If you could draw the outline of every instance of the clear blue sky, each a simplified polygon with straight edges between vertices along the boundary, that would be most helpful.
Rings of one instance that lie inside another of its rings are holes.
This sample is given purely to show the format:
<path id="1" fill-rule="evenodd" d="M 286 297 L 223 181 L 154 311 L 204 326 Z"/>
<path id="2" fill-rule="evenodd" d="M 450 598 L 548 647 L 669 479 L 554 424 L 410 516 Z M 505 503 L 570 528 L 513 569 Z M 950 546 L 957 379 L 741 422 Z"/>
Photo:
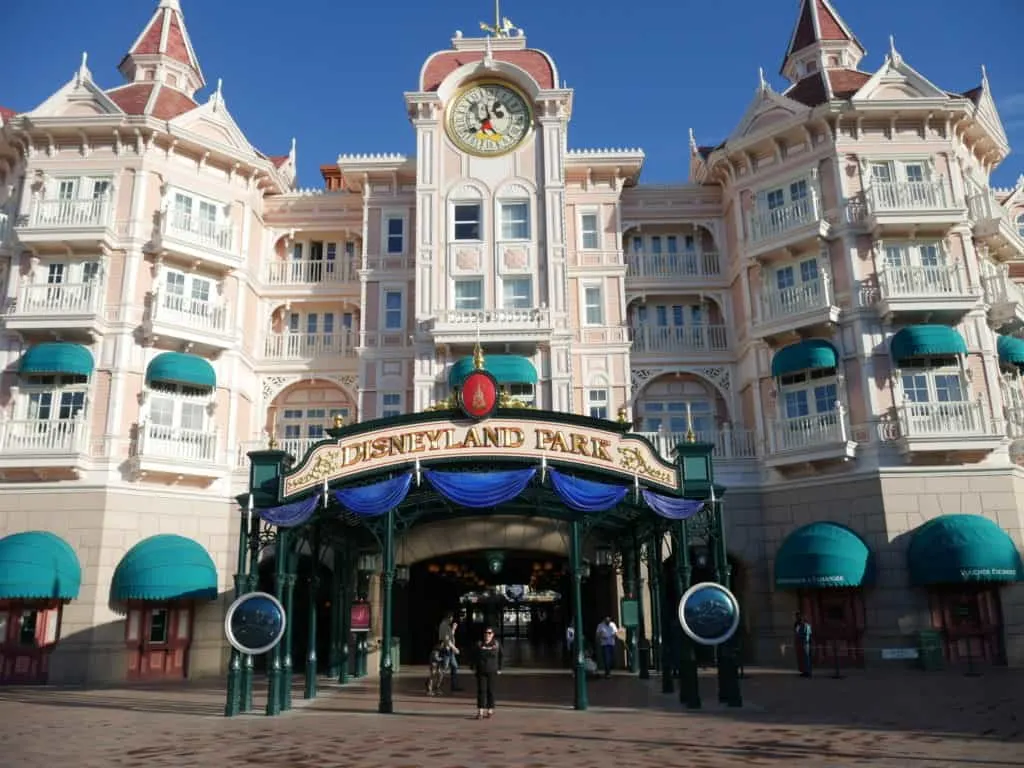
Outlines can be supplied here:
<path id="1" fill-rule="evenodd" d="M 492 0 L 398 0 L 366 3 L 331 0 L 182 0 L 186 23 L 211 90 L 221 76 L 228 107 L 254 146 L 270 154 L 286 153 L 292 135 L 298 139 L 300 184 L 320 187 L 319 165 L 334 161 L 340 152 L 412 152 L 414 135 L 404 112 L 402 92 L 414 89 L 422 62 L 432 51 L 446 48 L 455 29 L 474 35 L 479 21 L 493 17 Z M 763 66 L 777 89 L 785 84 L 777 74 L 796 17 L 798 0 L 588 0 L 504 0 L 501 11 L 526 31 L 529 45 L 551 52 L 562 76 L 576 92 L 569 141 L 570 147 L 643 147 L 648 157 L 643 179 L 649 182 L 683 181 L 687 173 L 687 131 L 692 125 L 701 144 L 716 144 L 733 130 L 755 92 L 758 66 Z M 869 51 L 860 68 L 873 73 L 881 64 L 891 33 L 906 61 L 943 89 L 961 91 L 977 86 L 984 63 L 1012 145 L 1024 151 L 1024 69 L 1017 51 L 1024 31 L 1024 0 L 834 0 L 840 12 Z M 72 76 L 84 49 L 97 82 L 108 88 L 121 83 L 115 67 L 155 8 L 157 0 L 105 0 L 101 3 L 56 0 L 5 0 L 3 50 L 8 69 L 0 84 L 0 104 L 22 111 L 36 106 Z M 1024 171 L 1022 154 L 1012 154 L 995 175 L 995 184 L 1008 185 Z"/>

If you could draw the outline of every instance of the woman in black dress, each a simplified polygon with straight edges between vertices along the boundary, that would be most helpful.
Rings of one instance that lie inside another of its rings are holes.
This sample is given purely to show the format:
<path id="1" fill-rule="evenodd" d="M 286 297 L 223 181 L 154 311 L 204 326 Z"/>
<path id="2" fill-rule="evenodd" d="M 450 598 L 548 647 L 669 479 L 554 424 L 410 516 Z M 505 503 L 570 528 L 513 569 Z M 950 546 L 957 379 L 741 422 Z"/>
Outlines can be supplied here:
<path id="1" fill-rule="evenodd" d="M 502 663 L 502 652 L 500 643 L 496 638 L 492 628 L 486 628 L 484 634 L 484 639 L 478 643 L 475 674 L 477 685 L 477 719 L 489 718 L 494 715 L 495 701 L 494 691 L 496 677 L 500 674 Z"/>

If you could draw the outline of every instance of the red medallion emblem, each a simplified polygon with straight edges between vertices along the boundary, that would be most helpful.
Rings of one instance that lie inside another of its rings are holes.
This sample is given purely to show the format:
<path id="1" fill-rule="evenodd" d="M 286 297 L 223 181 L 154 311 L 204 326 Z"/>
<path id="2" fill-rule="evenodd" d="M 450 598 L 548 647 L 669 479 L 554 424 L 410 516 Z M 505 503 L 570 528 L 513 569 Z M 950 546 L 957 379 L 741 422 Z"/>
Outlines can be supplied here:
<path id="1" fill-rule="evenodd" d="M 464 380 L 460 393 L 460 404 L 463 412 L 469 417 L 478 421 L 491 415 L 497 407 L 498 397 L 498 384 L 492 375 L 482 370 L 474 370 Z"/>

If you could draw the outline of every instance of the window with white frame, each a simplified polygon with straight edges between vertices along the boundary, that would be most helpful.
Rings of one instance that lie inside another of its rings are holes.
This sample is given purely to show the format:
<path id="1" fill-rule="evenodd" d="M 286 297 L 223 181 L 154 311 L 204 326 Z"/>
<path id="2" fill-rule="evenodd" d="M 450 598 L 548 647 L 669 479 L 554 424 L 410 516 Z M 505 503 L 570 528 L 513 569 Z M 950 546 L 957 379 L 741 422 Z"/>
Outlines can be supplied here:
<path id="1" fill-rule="evenodd" d="M 75 311 L 89 305 L 96 300 L 101 289 L 99 285 L 100 261 L 82 261 L 80 262 L 53 262 L 45 265 L 47 289 L 44 296 L 33 292 L 26 296 L 26 310 L 37 304 L 44 305 L 52 309 L 63 309 L 69 311 Z"/>
<path id="2" fill-rule="evenodd" d="M 525 201 L 505 201 L 500 203 L 501 240 L 528 240 L 530 236 L 530 204 Z"/>
<path id="3" fill-rule="evenodd" d="M 870 164 L 871 182 L 886 184 L 893 183 L 915 183 L 927 180 L 929 173 L 929 163 L 919 160 L 889 160 L 885 161 L 875 161 Z"/>
<path id="4" fill-rule="evenodd" d="M 604 419 L 609 419 L 609 397 L 607 388 L 592 388 L 587 391 L 587 399 L 588 413 L 591 418 Z"/>
<path id="5" fill-rule="evenodd" d="M 338 266 L 343 253 L 346 262 L 350 263 L 354 257 L 355 245 L 352 241 L 342 243 L 334 241 L 311 241 L 307 244 L 299 242 L 293 244 L 292 256 L 293 262 L 293 280 L 300 282 L 304 281 L 319 282 L 325 280 L 338 279 L 344 272 L 344 266 Z M 309 267 L 304 269 L 303 261 L 308 246 L 308 253 Z"/>
<path id="6" fill-rule="evenodd" d="M 529 383 L 510 383 L 501 385 L 501 389 L 503 390 L 512 398 L 526 404 L 532 404 L 535 399 L 535 388 L 533 384 Z"/>
<path id="7" fill-rule="evenodd" d="M 912 405 L 935 405 L 941 410 L 943 404 L 954 404 L 967 402 L 967 391 L 959 359 L 955 356 L 934 356 L 902 360 L 899 364 L 901 374 L 901 384 L 904 400 Z"/>
<path id="8" fill-rule="evenodd" d="M 583 286 L 584 320 L 584 325 L 604 325 L 604 311 L 603 290 L 601 285 L 597 284 L 592 284 Z"/>
<path id="9" fill-rule="evenodd" d="M 884 244 L 884 259 L 886 267 L 911 267 L 915 266 L 928 267 L 936 267 L 944 265 L 946 260 L 945 252 L 940 242 L 935 241 L 928 242 L 904 242 L 894 243 L 890 242 Z"/>
<path id="10" fill-rule="evenodd" d="M 774 276 L 775 287 L 782 305 L 798 304 L 807 298 L 815 298 L 821 289 L 819 267 L 817 259 L 808 259 L 795 264 L 778 267 L 775 271 Z"/>
<path id="11" fill-rule="evenodd" d="M 169 269 L 164 271 L 164 290 L 160 300 L 163 306 L 172 311 L 196 317 L 208 317 L 214 313 L 215 308 L 211 298 L 213 294 L 213 281 L 204 277 Z"/>
<path id="12" fill-rule="evenodd" d="M 657 304 L 655 305 L 643 305 L 637 306 L 633 315 L 635 327 L 644 327 L 673 328 L 699 326 L 707 325 L 708 319 L 708 312 L 704 306 L 688 304 L 675 304 L 671 305 Z"/>
<path id="13" fill-rule="evenodd" d="M 585 212 L 580 214 L 579 220 L 580 226 L 580 247 L 585 250 L 596 250 L 600 248 L 599 216 L 597 212 Z"/>
<path id="14" fill-rule="evenodd" d="M 381 393 L 381 405 L 380 418 L 387 418 L 401 415 L 403 411 L 402 403 L 403 397 L 401 393 L 386 393 Z"/>
<path id="15" fill-rule="evenodd" d="M 1016 217 L 1016 227 L 1018 235 L 1024 238 L 1024 212 Z"/>
<path id="16" fill-rule="evenodd" d="M 453 239 L 457 241 L 478 241 L 482 239 L 482 205 L 478 203 L 455 203 L 453 207 Z"/>
<path id="17" fill-rule="evenodd" d="M 692 429 L 696 434 L 705 435 L 712 433 L 715 425 L 714 405 L 707 398 L 677 397 L 645 399 L 640 403 L 639 412 L 642 432 L 681 434 L 686 433 L 692 421 Z"/>
<path id="18" fill-rule="evenodd" d="M 504 277 L 502 281 L 502 309 L 528 309 L 533 307 L 532 277 Z"/>
<path id="19" fill-rule="evenodd" d="M 209 390 L 164 382 L 154 382 L 149 385 L 150 393 L 148 400 L 148 422 L 159 428 L 155 433 L 158 438 L 171 440 L 178 439 L 205 438 L 207 429 L 208 409 L 211 394 Z"/>
<path id="20" fill-rule="evenodd" d="M 796 372 L 779 377 L 779 401 L 780 414 L 785 420 L 790 421 L 814 417 L 831 419 L 836 415 L 838 404 L 838 386 L 835 368 L 828 368 Z"/>
<path id="21" fill-rule="evenodd" d="M 398 290 L 386 290 L 384 293 L 384 329 L 390 331 L 403 330 L 405 325 L 404 322 L 404 301 L 403 292 Z"/>
<path id="22" fill-rule="evenodd" d="M 385 243 L 385 250 L 387 255 L 402 255 L 405 251 L 405 217 L 397 215 L 389 215 L 385 217 L 384 225 Z"/>
<path id="23" fill-rule="evenodd" d="M 106 177 L 97 178 L 81 176 L 79 177 L 61 177 L 55 178 L 48 182 L 47 197 L 51 198 L 55 197 L 63 201 L 76 201 L 99 200 L 108 196 L 112 187 L 112 178 Z"/>
<path id="24" fill-rule="evenodd" d="M 50 424 L 63 423 L 79 419 L 84 415 L 89 380 L 84 376 L 62 375 L 22 377 L 20 397 L 21 406 L 19 418 L 30 421 Z"/>
<path id="25" fill-rule="evenodd" d="M 279 434 L 288 440 L 309 439 L 318 440 L 324 438 L 326 428 L 333 426 L 336 417 L 340 417 L 347 422 L 350 414 L 349 407 L 325 407 L 303 408 L 294 408 L 285 408 L 281 413 L 279 425 Z"/>
<path id="26" fill-rule="evenodd" d="M 922 242 L 884 243 L 885 287 L 892 291 L 897 291 L 904 294 L 915 291 L 929 293 L 948 293 L 957 286 L 950 281 L 949 271 L 946 267 L 946 253 L 940 242 Z"/>
<path id="27" fill-rule="evenodd" d="M 470 279 L 455 279 L 454 284 L 454 297 L 455 309 L 461 311 L 478 311 L 483 309 L 483 278 L 472 278 Z"/>
<path id="28" fill-rule="evenodd" d="M 760 191 L 757 195 L 757 207 L 759 212 L 774 212 L 800 203 L 809 197 L 809 185 L 807 179 L 799 179 L 782 186 Z"/>
<path id="29" fill-rule="evenodd" d="M 228 227 L 228 208 L 224 204 L 201 197 L 189 192 L 177 190 L 173 192 L 171 215 L 171 228 L 177 231 L 194 235 L 205 241 L 224 247 L 230 247 L 230 237 Z"/>

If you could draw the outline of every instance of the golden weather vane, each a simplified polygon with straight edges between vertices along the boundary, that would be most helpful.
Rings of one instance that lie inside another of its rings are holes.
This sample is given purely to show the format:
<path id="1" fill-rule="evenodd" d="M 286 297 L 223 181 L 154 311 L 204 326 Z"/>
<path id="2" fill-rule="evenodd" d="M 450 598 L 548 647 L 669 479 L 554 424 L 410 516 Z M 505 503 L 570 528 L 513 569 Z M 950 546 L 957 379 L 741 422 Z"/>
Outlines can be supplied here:
<path id="1" fill-rule="evenodd" d="M 505 38 L 510 37 L 511 33 L 515 28 L 514 25 L 509 18 L 501 16 L 500 5 L 500 0 L 495 0 L 495 13 L 494 24 L 490 25 L 485 22 L 480 22 L 480 28 L 492 36 L 500 38 Z"/>

